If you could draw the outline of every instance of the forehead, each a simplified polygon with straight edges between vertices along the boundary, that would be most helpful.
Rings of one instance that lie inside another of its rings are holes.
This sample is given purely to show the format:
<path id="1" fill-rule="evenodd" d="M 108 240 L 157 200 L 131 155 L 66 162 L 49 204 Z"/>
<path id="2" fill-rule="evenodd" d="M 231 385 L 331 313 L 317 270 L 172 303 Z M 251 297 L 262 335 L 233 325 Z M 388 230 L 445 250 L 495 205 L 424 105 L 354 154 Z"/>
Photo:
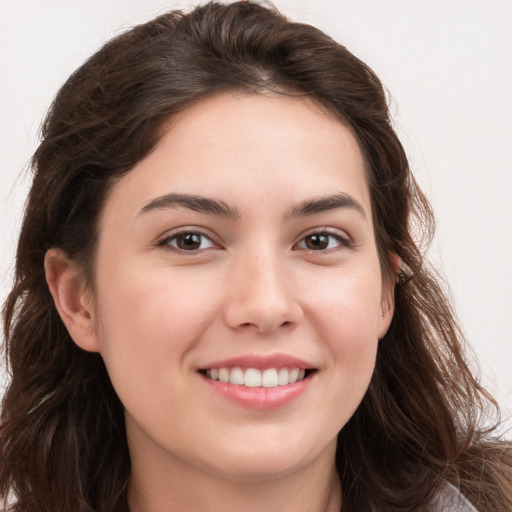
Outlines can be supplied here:
<path id="1" fill-rule="evenodd" d="M 290 153 L 295 150 L 298 158 L 312 146 L 318 149 L 327 149 L 334 140 L 347 157 L 363 160 L 357 140 L 350 126 L 339 117 L 322 105 L 310 98 L 275 94 L 271 93 L 251 94 L 233 91 L 206 97 L 174 117 L 162 127 L 163 139 L 168 133 L 175 143 L 185 146 L 187 141 L 193 136 L 195 146 L 221 153 L 228 159 L 236 144 L 237 151 L 265 149 L 271 155 L 273 149 L 279 149 L 279 153 Z M 278 147 L 275 142 L 287 143 Z"/>
<path id="2" fill-rule="evenodd" d="M 254 95 L 225 93 L 204 99 L 175 116 L 163 126 L 161 138 L 151 153 L 139 163 L 113 187 L 111 200 L 120 201 L 126 205 L 131 200 L 139 210 L 148 201 L 164 193 L 182 193 L 215 196 L 234 202 L 241 200 L 265 202 L 270 199 L 300 202 L 308 195 L 322 195 L 342 192 L 354 196 L 369 210 L 370 206 L 363 159 L 357 140 L 346 123 L 311 100 L 278 95 Z"/>

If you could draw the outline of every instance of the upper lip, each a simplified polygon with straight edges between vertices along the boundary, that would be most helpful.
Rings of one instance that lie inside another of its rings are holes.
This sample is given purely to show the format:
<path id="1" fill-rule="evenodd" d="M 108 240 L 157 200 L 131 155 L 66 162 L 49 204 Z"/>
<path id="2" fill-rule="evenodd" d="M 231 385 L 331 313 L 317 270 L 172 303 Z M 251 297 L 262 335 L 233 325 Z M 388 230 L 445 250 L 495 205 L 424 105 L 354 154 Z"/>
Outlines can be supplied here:
<path id="1" fill-rule="evenodd" d="M 315 365 L 293 356 L 279 353 L 280 354 L 262 355 L 253 354 L 229 358 L 213 362 L 201 367 L 200 369 L 205 370 L 215 368 L 231 368 L 236 367 L 249 368 L 253 368 L 262 370 L 270 368 L 282 368 L 286 367 L 290 368 L 309 369 L 315 369 Z"/>

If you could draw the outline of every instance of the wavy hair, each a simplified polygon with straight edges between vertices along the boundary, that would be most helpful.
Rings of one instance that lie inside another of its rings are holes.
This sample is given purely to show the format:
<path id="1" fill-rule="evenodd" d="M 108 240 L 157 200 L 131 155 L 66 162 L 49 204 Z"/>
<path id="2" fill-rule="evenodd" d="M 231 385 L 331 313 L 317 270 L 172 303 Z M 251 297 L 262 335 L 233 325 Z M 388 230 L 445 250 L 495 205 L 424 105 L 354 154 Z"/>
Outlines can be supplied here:
<path id="1" fill-rule="evenodd" d="M 134 28 L 111 40 L 74 72 L 56 96 L 42 127 L 42 140 L 32 160 L 33 179 L 17 249 L 14 285 L 4 307 L 4 327 L 10 382 L 3 400 L 0 430 L 0 494 L 14 512 L 126 512 L 126 486 L 130 471 L 123 407 L 113 389 L 100 355 L 80 350 L 71 339 L 58 314 L 46 283 L 43 261 L 48 248 L 60 247 L 79 263 L 92 283 L 99 216 L 109 188 L 148 154 L 158 140 L 163 122 L 203 98 L 223 91 L 240 91 L 251 94 L 271 93 L 310 98 L 351 126 L 365 159 L 377 244 L 384 276 L 392 277 L 388 253 L 396 253 L 403 262 L 395 290 L 396 309 L 389 331 L 379 343 L 376 366 L 369 389 L 355 414 L 339 433 L 336 462 L 343 493 L 343 512 L 420 510 L 447 480 L 459 489 L 483 512 L 512 510 L 512 445 L 492 436 L 493 429 L 483 426 L 484 413 L 497 405 L 470 372 L 464 356 L 464 341 L 438 275 L 429 267 L 418 244 L 430 241 L 434 227 L 431 209 L 410 172 L 405 152 L 392 127 L 384 87 L 372 70 L 342 46 L 312 26 L 291 22 L 275 9 L 245 1 L 224 5 L 212 2 L 186 13 L 175 10 Z"/>

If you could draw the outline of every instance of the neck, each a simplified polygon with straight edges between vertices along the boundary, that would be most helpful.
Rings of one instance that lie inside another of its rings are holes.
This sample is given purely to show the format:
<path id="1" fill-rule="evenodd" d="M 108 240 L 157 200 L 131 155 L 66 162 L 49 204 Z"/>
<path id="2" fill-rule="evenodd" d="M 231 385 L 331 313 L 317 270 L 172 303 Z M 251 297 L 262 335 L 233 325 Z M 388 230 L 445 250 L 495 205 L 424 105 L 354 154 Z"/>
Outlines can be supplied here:
<path id="1" fill-rule="evenodd" d="M 334 464 L 334 448 L 303 467 L 285 474 L 239 478 L 212 473 L 193 466 L 183 461 L 166 457 L 164 461 L 149 450 L 144 450 L 140 453 L 132 453 L 132 472 L 128 490 L 128 500 L 131 512 L 207 512 L 221 511 L 226 512 L 251 511 L 284 512 L 339 512 L 341 508 L 341 492 L 340 485 Z"/>

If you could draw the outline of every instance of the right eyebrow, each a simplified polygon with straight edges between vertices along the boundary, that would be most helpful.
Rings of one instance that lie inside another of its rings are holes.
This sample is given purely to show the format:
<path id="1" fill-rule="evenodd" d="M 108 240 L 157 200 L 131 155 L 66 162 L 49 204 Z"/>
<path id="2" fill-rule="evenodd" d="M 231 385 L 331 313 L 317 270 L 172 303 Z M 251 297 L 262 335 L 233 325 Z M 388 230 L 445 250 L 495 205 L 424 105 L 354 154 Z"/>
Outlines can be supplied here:
<path id="1" fill-rule="evenodd" d="M 141 209 L 138 216 L 157 209 L 162 209 L 185 208 L 198 212 L 228 218 L 236 221 L 240 216 L 237 208 L 217 199 L 189 194 L 183 194 L 171 193 L 156 198 L 152 200 Z"/>

